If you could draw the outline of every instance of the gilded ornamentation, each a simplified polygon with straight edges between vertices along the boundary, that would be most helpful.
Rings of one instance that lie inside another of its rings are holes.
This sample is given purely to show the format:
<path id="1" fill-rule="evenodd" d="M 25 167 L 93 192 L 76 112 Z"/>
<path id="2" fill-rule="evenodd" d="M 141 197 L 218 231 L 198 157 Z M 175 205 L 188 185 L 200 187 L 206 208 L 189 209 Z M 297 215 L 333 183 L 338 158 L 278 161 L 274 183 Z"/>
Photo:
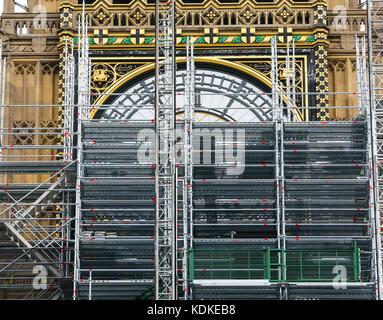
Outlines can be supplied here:
<path id="1" fill-rule="evenodd" d="M 93 43 L 97 45 L 104 45 L 108 43 L 108 30 L 104 29 L 96 29 L 95 28 L 94 33 Z"/>
<path id="2" fill-rule="evenodd" d="M 240 5 L 232 4 L 222 4 L 212 0 L 206 0 L 203 5 L 177 3 L 177 44 L 184 45 L 190 33 L 189 26 L 200 26 L 197 33 L 192 35 L 196 47 L 202 48 L 213 45 L 218 47 L 235 48 L 243 45 L 250 44 L 255 48 L 269 47 L 271 38 L 277 34 L 279 43 L 284 43 L 293 39 L 302 47 L 315 51 L 315 73 L 318 85 L 318 92 L 325 92 L 328 88 L 327 72 L 322 68 L 327 68 L 327 47 L 319 41 L 327 39 L 327 32 L 321 27 L 327 24 L 326 5 L 320 4 L 313 7 L 303 3 L 296 3 L 292 4 L 288 1 L 264 4 L 259 9 L 259 3 L 249 0 L 243 0 Z M 91 48 L 95 45 L 118 49 L 122 48 L 134 50 L 136 46 L 152 50 L 155 44 L 154 31 L 154 6 L 143 1 L 137 0 L 123 6 L 128 8 L 123 10 L 117 6 L 111 6 L 106 2 L 87 9 L 92 21 L 91 26 L 96 26 L 94 37 L 89 39 Z M 92 69 L 92 91 L 101 93 L 114 84 L 120 78 L 143 64 L 93 62 Z M 317 101 L 322 118 L 326 115 L 327 99 L 325 94 L 318 94 Z M 296 75 L 298 92 L 303 89 L 302 71 L 303 65 L 297 61 Z M 69 6 L 70 10 L 62 10 L 60 15 L 72 16 L 71 10 L 76 17 L 81 13 L 81 6 Z M 254 68 L 265 74 L 270 72 L 268 63 L 254 63 Z M 321 30 L 297 28 L 293 25 L 311 25 L 315 23 Z M 124 27 L 126 31 L 120 35 L 114 31 L 113 27 Z M 282 79 L 286 70 L 280 62 L 281 73 Z M 257 28 L 258 25 L 262 26 L 267 25 L 274 28 Z M 231 26 L 231 30 L 220 26 Z M 277 32 L 275 24 L 280 28 Z"/>
<path id="3" fill-rule="evenodd" d="M 240 19 L 242 23 L 246 24 L 250 24 L 254 21 L 257 16 L 256 12 L 250 7 L 247 7 L 241 12 L 239 14 Z"/>
<path id="4" fill-rule="evenodd" d="M 282 7 L 278 4 L 269 3 L 260 10 L 257 3 L 251 0 L 245 0 L 240 2 L 240 4 L 226 4 L 211 0 L 200 6 L 191 3 L 187 4 L 178 4 L 176 10 L 176 22 L 178 26 L 188 26 L 192 25 L 197 26 L 225 26 L 229 25 L 234 26 L 243 27 L 243 25 L 269 25 L 277 22 L 284 25 L 289 24 L 311 24 L 313 17 L 315 8 L 308 7 L 304 4 L 296 4 L 292 5 L 287 1 Z M 127 5 L 125 10 L 113 8 L 104 3 L 102 7 L 91 13 L 93 21 L 97 26 L 129 26 L 133 27 L 146 26 L 154 27 L 154 6 L 143 1 L 137 0 Z M 67 19 L 69 11 L 62 11 L 62 19 Z M 75 9 L 77 15 L 82 11 L 80 6 Z M 114 19 L 113 17 L 124 16 L 124 19 Z M 322 4 L 317 11 L 321 14 L 320 9 L 325 7 Z M 130 14 L 126 15 L 127 10 Z"/>
<path id="5" fill-rule="evenodd" d="M 292 10 L 286 6 L 284 6 L 276 13 L 276 17 L 279 23 L 286 24 L 290 23 L 290 21 L 294 18 L 294 14 Z"/>
<path id="6" fill-rule="evenodd" d="M 94 72 L 93 73 L 92 78 L 93 82 L 97 84 L 99 86 L 108 81 L 109 75 L 107 74 L 107 70 L 103 69 L 96 69 L 92 71 Z"/>
<path id="7" fill-rule="evenodd" d="M 327 23 L 327 16 L 326 7 L 322 5 L 318 5 L 315 10 L 314 13 L 314 17 L 313 24 L 316 25 L 326 25 Z"/>
<path id="8" fill-rule="evenodd" d="M 92 79 L 91 86 L 92 90 L 97 92 L 101 92 L 105 90 L 115 83 L 119 79 L 136 68 L 140 66 L 139 64 L 117 63 L 111 63 L 113 64 L 105 63 L 94 63 L 92 66 Z"/>
<path id="9" fill-rule="evenodd" d="M 146 13 L 140 8 L 136 8 L 130 16 L 131 19 L 134 23 L 134 25 L 141 25 L 147 17 Z"/>
<path id="10" fill-rule="evenodd" d="M 60 19 L 60 28 L 69 28 L 73 27 L 72 12 L 73 10 L 69 8 L 64 8 L 61 10 Z"/>
<path id="11" fill-rule="evenodd" d="M 95 25 L 99 26 L 103 26 L 107 25 L 112 21 L 111 16 L 107 11 L 102 8 L 99 9 L 99 10 L 92 15 L 92 20 Z"/>
<path id="12" fill-rule="evenodd" d="M 216 9 L 212 7 L 210 7 L 204 12 L 202 16 L 204 20 L 208 24 L 216 24 L 216 22 L 218 19 L 220 15 Z"/>
<path id="13" fill-rule="evenodd" d="M 316 95 L 316 104 L 320 110 L 317 114 L 317 118 L 321 120 L 325 121 L 329 120 L 329 112 L 327 108 L 328 106 L 328 94 L 324 94 L 328 92 L 328 74 L 327 51 L 327 47 L 323 45 L 319 45 L 321 46 L 316 47 L 315 53 L 316 69 L 315 67 L 316 85 L 316 91 L 324 93 Z"/>

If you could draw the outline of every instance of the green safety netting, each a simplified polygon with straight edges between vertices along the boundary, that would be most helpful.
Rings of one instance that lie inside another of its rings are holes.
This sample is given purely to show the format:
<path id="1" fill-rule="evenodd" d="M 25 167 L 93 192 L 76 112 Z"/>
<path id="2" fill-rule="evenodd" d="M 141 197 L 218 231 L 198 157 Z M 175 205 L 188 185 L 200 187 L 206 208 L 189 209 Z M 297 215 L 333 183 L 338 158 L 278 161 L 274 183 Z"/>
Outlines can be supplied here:
<path id="1" fill-rule="evenodd" d="M 190 250 L 190 280 L 199 279 L 247 279 L 251 280 L 260 279 L 265 279 L 271 281 L 334 281 L 335 276 L 342 277 L 342 281 L 354 282 L 358 281 L 360 274 L 360 249 L 355 246 L 353 250 L 289 250 L 265 248 L 259 249 L 217 250 Z"/>

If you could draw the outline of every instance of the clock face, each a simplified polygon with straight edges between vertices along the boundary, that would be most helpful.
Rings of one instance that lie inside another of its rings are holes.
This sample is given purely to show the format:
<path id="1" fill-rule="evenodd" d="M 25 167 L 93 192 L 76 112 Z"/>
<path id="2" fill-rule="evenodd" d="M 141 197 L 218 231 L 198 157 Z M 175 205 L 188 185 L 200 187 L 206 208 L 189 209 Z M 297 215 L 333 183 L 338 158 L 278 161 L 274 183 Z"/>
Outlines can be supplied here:
<path id="1" fill-rule="evenodd" d="M 223 121 L 246 122 L 258 122 L 272 119 L 271 104 L 271 98 L 267 95 L 261 95 L 264 91 L 255 84 L 238 76 L 225 71 L 218 71 L 205 68 L 196 70 L 195 81 L 195 106 L 194 118 L 196 122 L 219 122 Z M 153 107 L 155 95 L 154 77 L 148 77 L 128 87 L 126 91 L 114 101 L 109 109 L 104 111 L 100 118 L 107 119 L 121 119 L 138 121 L 154 119 L 154 111 Z M 177 70 L 177 76 L 176 97 L 177 117 L 182 119 L 185 102 L 186 104 L 185 90 L 186 70 Z"/>

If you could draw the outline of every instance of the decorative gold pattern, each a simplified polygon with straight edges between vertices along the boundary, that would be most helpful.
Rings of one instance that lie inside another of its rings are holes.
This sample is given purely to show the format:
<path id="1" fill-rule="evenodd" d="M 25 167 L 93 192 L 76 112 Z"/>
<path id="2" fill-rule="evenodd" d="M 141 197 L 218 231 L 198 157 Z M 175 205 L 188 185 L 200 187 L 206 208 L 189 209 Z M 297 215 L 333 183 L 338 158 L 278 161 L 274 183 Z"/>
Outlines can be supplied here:
<path id="1" fill-rule="evenodd" d="M 251 0 L 244 0 L 237 4 L 226 4 L 211 0 L 200 4 L 183 4 L 177 1 L 176 16 L 178 26 L 216 26 L 239 25 L 268 25 L 279 24 L 286 25 L 290 24 L 301 25 L 310 25 L 313 18 L 314 12 L 313 2 L 310 3 L 294 4 L 287 0 L 283 0 L 276 3 L 259 4 Z M 154 5 L 148 5 L 144 0 L 137 0 L 123 6 L 109 5 L 104 2 L 96 4 L 93 9 L 87 10 L 92 18 L 92 23 L 96 26 L 106 26 L 133 27 L 150 26 L 154 27 Z M 80 5 L 71 6 L 64 4 L 65 8 L 69 9 L 69 7 L 75 11 L 75 20 L 80 15 L 81 9 Z"/>
<path id="2" fill-rule="evenodd" d="M 101 7 L 98 11 L 94 12 L 91 16 L 93 25 L 99 26 L 103 26 L 111 24 L 110 23 L 112 18 L 108 11 L 102 8 Z"/>
<path id="3" fill-rule="evenodd" d="M 91 89 L 96 92 L 99 93 L 104 91 L 114 84 L 121 78 L 141 65 L 136 63 L 96 63 L 98 62 L 92 64 L 92 76 Z"/>
<path id="4" fill-rule="evenodd" d="M 73 23 L 72 14 L 73 10 L 70 8 L 62 8 L 60 14 L 60 28 L 71 28 L 73 27 Z"/>
<path id="5" fill-rule="evenodd" d="M 233 4 L 219 4 L 213 0 L 200 4 L 189 5 L 178 2 L 177 11 L 177 44 L 184 45 L 188 36 L 193 36 L 196 47 L 203 48 L 208 45 L 217 45 L 237 47 L 246 44 L 269 47 L 271 37 L 277 34 L 279 43 L 291 42 L 294 37 L 296 43 L 312 49 L 316 52 L 316 62 L 315 71 L 317 80 L 321 79 L 318 87 L 328 87 L 327 73 L 322 72 L 323 65 L 327 65 L 327 46 L 320 41 L 327 41 L 327 30 L 322 27 L 326 22 L 326 7 L 324 2 L 293 4 L 288 0 L 282 0 L 278 5 L 270 3 L 261 5 L 249 0 L 242 1 L 240 6 Z M 123 6 L 110 5 L 104 2 L 98 2 L 87 10 L 92 20 L 95 36 L 89 40 L 91 48 L 103 46 L 121 48 L 133 50 L 135 46 L 142 46 L 154 47 L 155 42 L 154 33 L 154 5 L 147 5 L 144 1 L 138 0 Z M 92 67 L 92 90 L 96 92 L 102 92 L 114 85 L 120 79 L 116 68 L 122 68 L 123 63 L 94 63 Z M 293 25 L 307 24 L 311 26 L 314 22 L 317 27 L 303 32 L 294 30 Z M 75 22 L 81 12 L 81 6 L 65 4 L 74 12 L 72 18 Z M 256 25 L 272 25 L 274 31 L 256 32 Z M 190 33 L 189 26 L 203 26 L 203 33 L 198 35 Z M 327 99 L 320 95 L 317 102 L 322 111 L 327 104 Z M 126 27 L 125 36 L 119 32 L 115 32 L 108 27 Z M 129 64 L 133 69 L 143 64 Z M 219 26 L 233 26 L 229 30 Z M 321 52 L 326 50 L 326 54 Z"/>
<path id="6" fill-rule="evenodd" d="M 99 85 L 102 83 L 104 83 L 108 81 L 109 75 L 107 74 L 107 70 L 101 69 L 97 69 L 99 70 L 93 70 L 92 80 Z"/>
<path id="7" fill-rule="evenodd" d="M 95 29 L 94 32 L 94 36 L 93 40 L 96 45 L 103 45 L 107 44 L 108 40 L 108 30 L 106 29 Z"/>
<path id="8" fill-rule="evenodd" d="M 321 92 L 328 93 L 328 77 L 327 54 L 327 47 L 322 45 L 317 47 L 315 52 L 316 68 L 315 72 L 316 76 L 316 91 Z M 316 96 L 316 104 L 320 109 L 316 117 L 323 121 L 329 120 L 329 112 L 327 108 L 328 106 L 328 94 L 321 94 Z"/>

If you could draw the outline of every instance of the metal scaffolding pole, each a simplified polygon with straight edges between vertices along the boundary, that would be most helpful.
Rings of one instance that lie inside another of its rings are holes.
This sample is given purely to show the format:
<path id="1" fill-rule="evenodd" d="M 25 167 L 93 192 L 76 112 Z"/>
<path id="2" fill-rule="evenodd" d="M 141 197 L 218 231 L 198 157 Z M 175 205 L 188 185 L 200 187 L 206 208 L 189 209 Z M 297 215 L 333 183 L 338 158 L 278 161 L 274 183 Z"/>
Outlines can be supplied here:
<path id="1" fill-rule="evenodd" d="M 2 39 L 0 39 L 0 91 L 1 89 L 0 99 L 1 105 L 5 105 L 5 89 L 6 69 L 6 58 L 2 59 Z M 5 111 L 4 108 L 1 108 L 0 128 L 1 132 L 0 137 L 0 146 L 3 146 L 4 142 L 3 136 Z M 0 161 L 2 161 L 2 152 L 0 155 Z"/>
<path id="2" fill-rule="evenodd" d="M 369 82 L 368 78 L 369 72 L 367 64 L 367 45 L 366 38 L 364 35 L 361 42 L 362 43 L 361 68 L 361 87 L 362 97 L 361 95 L 362 108 L 359 109 L 359 114 L 363 116 L 366 116 L 366 112 L 368 108 L 370 102 L 369 91 Z"/>
<path id="3" fill-rule="evenodd" d="M 369 70 L 369 82 L 371 123 L 372 145 L 374 175 L 373 180 L 375 209 L 372 216 L 372 223 L 374 227 L 373 234 L 374 247 L 376 263 L 375 278 L 377 294 L 377 299 L 383 299 L 382 258 L 382 245 L 381 241 L 382 223 L 383 193 L 383 46 L 381 40 L 383 36 L 383 22 L 382 18 L 383 12 L 383 1 L 371 0 L 367 2 L 368 28 Z"/>
<path id="4" fill-rule="evenodd" d="M 359 39 L 357 35 L 355 35 L 355 39 L 356 59 L 356 69 L 357 83 L 358 101 L 359 113 L 361 113 L 362 107 L 362 59 L 360 49 L 360 44 Z"/>
<path id="5" fill-rule="evenodd" d="M 366 54 L 366 46 L 365 37 L 363 36 L 361 40 L 361 48 L 360 45 L 359 37 L 356 36 L 356 51 L 357 79 L 358 103 L 358 118 L 366 118 L 367 130 L 367 150 L 366 161 L 368 161 L 368 165 L 365 169 L 365 174 L 369 181 L 369 209 L 368 222 L 369 226 L 368 230 L 368 234 L 371 238 L 372 251 L 376 253 L 376 245 L 375 212 L 374 199 L 374 190 L 370 187 L 374 185 L 374 165 L 373 148 L 371 136 L 371 113 L 369 108 L 368 89 L 367 75 Z M 371 264 L 372 266 L 370 274 L 370 279 L 375 282 L 375 286 L 378 287 L 377 280 L 378 261 L 375 255 L 372 255 L 371 260 Z"/>
<path id="6" fill-rule="evenodd" d="M 64 68 L 65 72 L 64 107 L 63 143 L 63 159 L 65 163 L 69 163 L 73 161 L 74 143 L 74 111 L 75 104 L 74 100 L 75 94 L 75 69 L 74 46 L 74 40 L 72 39 L 69 52 L 68 40 L 65 44 L 65 53 Z M 64 205 L 61 219 L 68 220 L 71 218 L 71 213 L 70 206 Z M 61 265 L 67 265 L 70 261 L 70 256 L 67 249 L 62 256 Z M 62 238 L 66 239 L 70 239 L 70 226 L 68 223 L 67 227 L 62 229 Z M 63 202 L 68 201 L 70 196 L 70 192 L 62 192 Z M 64 182 L 65 186 L 70 186 L 70 180 L 67 174 L 64 174 Z M 69 277 L 69 271 L 67 267 L 62 274 L 66 277 Z"/>
<path id="7" fill-rule="evenodd" d="M 283 198 L 281 198 L 282 181 L 280 161 L 281 157 L 280 150 L 280 136 L 281 126 L 280 122 L 282 114 L 280 96 L 281 92 L 280 88 L 279 77 L 277 40 L 276 36 L 271 39 L 271 60 L 272 96 L 273 121 L 275 133 L 274 159 L 275 165 L 275 177 L 276 215 L 277 246 L 278 250 L 284 247 L 283 241 L 282 210 L 281 206 L 283 206 Z M 285 270 L 278 268 L 278 279 L 282 279 Z M 283 254 L 278 254 L 278 264 L 281 265 L 283 258 Z M 281 291 L 279 295 L 283 295 Z"/>
<path id="8" fill-rule="evenodd" d="M 75 81 L 74 70 L 75 66 L 74 57 L 74 44 L 72 39 L 71 48 L 71 52 L 69 52 L 68 42 L 66 39 L 65 48 L 65 58 L 64 62 L 65 72 L 65 85 L 64 108 L 64 126 L 63 130 L 64 138 L 64 162 L 72 161 L 73 157 L 73 150 L 74 112 L 73 108 L 74 106 L 74 92 L 75 90 L 74 85 Z"/>
<path id="9" fill-rule="evenodd" d="M 160 300 L 173 300 L 177 298 L 176 285 L 176 227 L 177 223 L 176 210 L 176 169 L 174 145 L 175 141 L 175 111 L 176 105 L 175 88 L 176 84 L 175 27 L 175 1 L 165 1 L 156 0 L 156 31 L 155 82 L 155 154 L 156 158 L 155 165 L 155 202 L 156 206 L 155 227 L 155 299 Z"/>
<path id="10" fill-rule="evenodd" d="M 275 37 L 274 36 L 271 40 L 271 50 L 272 62 L 271 60 L 272 73 L 271 78 L 272 76 L 272 99 L 273 117 L 274 122 L 278 117 L 279 108 L 278 107 L 279 104 L 278 99 L 278 76 L 277 45 L 277 41 Z"/>
<path id="11" fill-rule="evenodd" d="M 291 73 L 292 81 L 292 121 L 296 121 L 296 67 L 295 48 L 295 40 L 293 37 L 292 42 L 292 75 Z"/>
<path id="12" fill-rule="evenodd" d="M 183 280 L 184 299 L 186 300 L 189 296 L 188 271 L 188 252 L 191 247 L 192 249 L 192 225 L 193 207 L 192 203 L 193 197 L 193 191 L 192 187 L 193 181 L 193 143 L 192 136 L 195 101 L 195 74 L 194 51 L 194 45 L 192 37 L 188 37 L 186 45 L 187 61 L 187 65 L 185 87 L 185 99 L 186 97 L 184 112 L 184 126 L 183 130 L 184 136 L 184 176 L 183 199 L 183 258 L 182 262 Z"/>
<path id="13" fill-rule="evenodd" d="M 286 62 L 285 66 L 286 70 L 286 92 L 285 90 L 286 96 L 286 113 L 287 121 L 291 121 L 292 117 L 291 96 L 291 68 L 290 63 L 291 65 L 290 56 L 290 45 L 289 41 L 287 41 L 286 48 Z M 282 119 L 283 117 L 283 108 L 282 110 Z M 283 106 L 283 102 L 282 100 L 282 104 Z"/>
<path id="14" fill-rule="evenodd" d="M 285 262 L 286 260 L 286 209 L 285 191 L 286 187 L 285 174 L 285 145 L 284 136 L 285 118 L 287 122 L 295 121 L 295 109 L 292 108 L 295 106 L 295 68 L 293 73 L 291 73 L 291 62 L 295 66 L 295 55 L 294 42 L 292 45 L 293 51 L 293 55 L 290 59 L 290 44 L 287 40 L 286 49 L 286 92 L 285 90 L 286 98 L 286 118 L 284 113 L 283 95 L 281 91 L 280 115 L 276 120 L 279 127 L 279 134 L 276 138 L 280 140 L 280 156 L 279 160 L 280 180 L 280 190 L 281 205 L 280 212 L 282 247 L 282 261 Z M 286 280 L 286 263 L 281 263 L 285 266 L 282 269 L 282 279 Z M 291 93 L 291 82 L 293 84 L 294 100 L 292 100 Z"/>
<path id="15" fill-rule="evenodd" d="M 357 90 L 362 93 L 358 96 L 358 103 L 360 101 L 358 112 L 358 118 L 366 119 L 367 134 L 366 135 L 367 144 L 366 153 L 366 160 L 368 165 L 365 169 L 365 174 L 369 182 L 369 201 L 368 208 L 370 208 L 368 216 L 368 234 L 371 238 L 372 251 L 377 253 L 377 250 L 381 250 L 375 245 L 378 241 L 380 244 L 379 236 L 381 232 L 375 225 L 380 224 L 379 218 L 377 222 L 374 192 L 374 174 L 377 170 L 374 169 L 375 164 L 374 159 L 373 141 L 372 134 L 373 133 L 372 124 L 373 119 L 371 114 L 369 90 L 369 83 L 368 78 L 369 72 L 367 64 L 367 53 L 366 49 L 367 47 L 366 38 L 364 35 L 361 39 L 361 53 L 359 50 L 359 38 L 356 38 L 356 60 L 359 58 L 360 76 L 359 75 L 360 85 Z M 375 283 L 375 287 L 379 289 L 378 278 L 377 274 L 382 262 L 377 255 L 371 255 L 371 264 L 373 267 L 371 273 L 371 281 Z M 376 290 L 376 298 L 379 298 L 379 290 Z"/>
<path id="16" fill-rule="evenodd" d="M 78 93 L 77 106 L 78 110 L 77 117 L 77 165 L 76 188 L 75 230 L 74 265 L 74 284 L 73 299 L 76 299 L 78 295 L 77 289 L 77 285 L 80 280 L 80 272 L 81 268 L 80 261 L 80 240 L 82 236 L 82 231 L 81 227 L 82 221 L 82 202 L 81 189 L 82 177 L 84 177 L 83 150 L 82 131 L 83 121 L 88 119 L 89 115 L 86 107 L 90 104 L 90 68 L 91 64 L 89 60 L 88 20 L 88 16 L 85 15 L 85 6 L 83 2 L 83 9 L 81 19 L 81 26 L 79 22 L 78 34 L 79 38 L 78 55 Z"/>

